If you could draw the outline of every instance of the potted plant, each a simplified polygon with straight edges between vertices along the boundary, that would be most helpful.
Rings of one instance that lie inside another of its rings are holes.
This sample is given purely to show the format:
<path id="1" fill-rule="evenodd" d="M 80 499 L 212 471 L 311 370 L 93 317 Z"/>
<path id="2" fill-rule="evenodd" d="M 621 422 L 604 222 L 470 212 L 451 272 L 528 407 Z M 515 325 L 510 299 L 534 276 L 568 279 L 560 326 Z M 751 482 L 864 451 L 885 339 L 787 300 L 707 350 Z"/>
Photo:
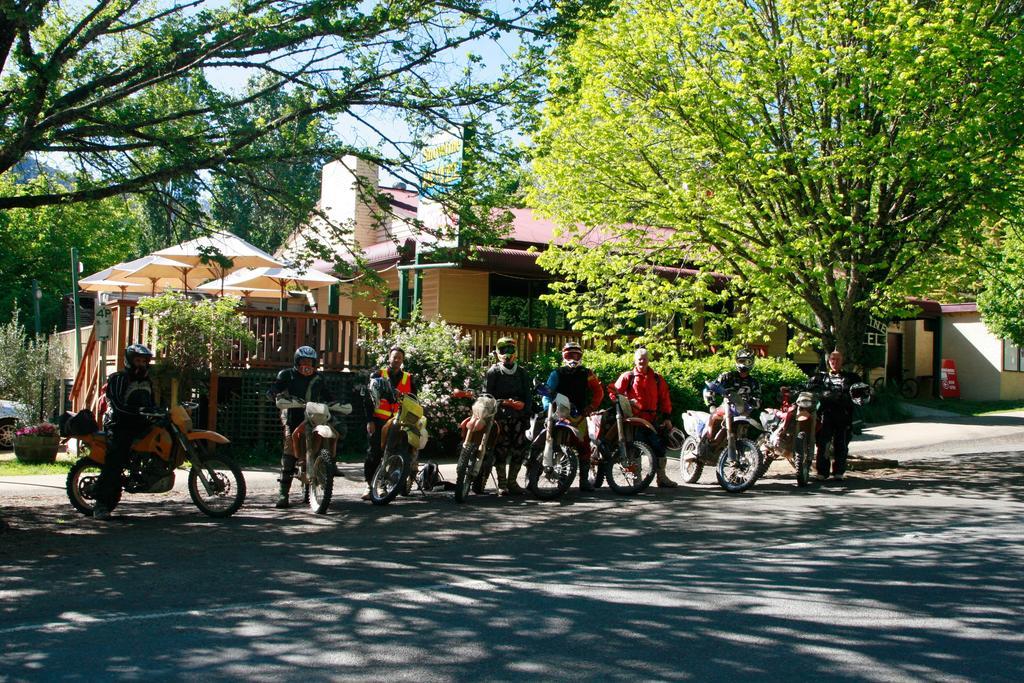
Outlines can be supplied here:
<path id="1" fill-rule="evenodd" d="M 59 447 L 60 439 L 56 425 L 49 423 L 41 423 L 20 429 L 16 432 L 14 442 L 14 451 L 17 460 L 24 463 L 51 463 L 55 462 Z"/>

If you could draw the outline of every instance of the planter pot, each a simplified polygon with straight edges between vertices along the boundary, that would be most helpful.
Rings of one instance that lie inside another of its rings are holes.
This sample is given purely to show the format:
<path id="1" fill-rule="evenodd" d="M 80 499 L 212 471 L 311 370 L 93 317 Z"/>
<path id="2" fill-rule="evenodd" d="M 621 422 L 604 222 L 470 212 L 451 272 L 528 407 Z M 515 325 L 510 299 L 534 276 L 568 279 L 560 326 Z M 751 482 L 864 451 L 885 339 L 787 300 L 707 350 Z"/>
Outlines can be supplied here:
<path id="1" fill-rule="evenodd" d="M 17 461 L 31 464 L 54 463 L 59 449 L 60 437 L 56 436 L 16 436 L 14 442 L 14 450 Z"/>

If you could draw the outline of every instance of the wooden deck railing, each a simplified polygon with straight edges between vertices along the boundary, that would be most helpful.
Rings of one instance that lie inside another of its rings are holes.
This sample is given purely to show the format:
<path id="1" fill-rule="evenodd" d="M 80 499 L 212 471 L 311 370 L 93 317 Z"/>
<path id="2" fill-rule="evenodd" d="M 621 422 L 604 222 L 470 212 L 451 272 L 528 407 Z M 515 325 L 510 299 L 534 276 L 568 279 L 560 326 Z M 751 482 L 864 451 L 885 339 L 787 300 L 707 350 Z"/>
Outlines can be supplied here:
<path id="1" fill-rule="evenodd" d="M 328 314 L 240 309 L 257 341 L 256 348 L 251 350 L 238 343 L 230 353 L 226 369 L 236 371 L 251 368 L 290 367 L 295 349 L 303 345 L 310 345 L 321 354 L 323 368 L 330 371 L 348 371 L 366 368 L 371 364 L 358 341 L 361 335 L 358 317 Z M 101 357 L 101 344 L 90 333 L 76 377 L 71 399 L 76 410 L 86 407 L 95 408 L 99 392 L 108 372 L 120 367 L 125 347 L 132 343 L 153 343 L 152 335 L 137 313 L 134 301 L 120 300 L 108 304 L 114 311 L 112 336 L 105 346 L 105 357 Z M 490 357 L 501 337 L 512 337 L 516 342 L 520 359 L 525 361 L 553 349 L 558 349 L 568 341 L 580 342 L 589 347 L 590 343 L 581 341 L 581 334 L 571 331 L 536 328 L 463 324 L 461 328 L 471 339 L 473 356 L 480 361 Z M 383 318 L 371 318 L 378 335 L 388 333 L 394 321 Z"/>

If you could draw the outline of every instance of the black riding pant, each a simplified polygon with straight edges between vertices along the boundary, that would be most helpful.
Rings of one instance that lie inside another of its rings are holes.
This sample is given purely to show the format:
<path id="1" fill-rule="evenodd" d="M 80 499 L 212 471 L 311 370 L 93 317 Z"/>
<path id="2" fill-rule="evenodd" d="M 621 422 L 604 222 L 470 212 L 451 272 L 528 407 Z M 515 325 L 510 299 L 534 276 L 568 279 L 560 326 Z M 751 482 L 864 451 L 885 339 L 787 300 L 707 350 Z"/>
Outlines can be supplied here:
<path id="1" fill-rule="evenodd" d="M 833 449 L 832 458 L 832 474 L 836 476 L 843 476 L 846 470 L 848 453 L 848 447 L 852 434 L 852 414 L 838 411 L 821 414 L 821 427 L 816 440 L 817 451 L 816 462 L 816 470 L 819 475 L 824 477 L 829 475 L 829 464 L 827 456 L 827 450 L 830 443 Z"/>
<path id="2" fill-rule="evenodd" d="M 107 447 L 105 461 L 101 466 L 101 471 L 96 484 L 95 495 L 96 502 L 110 508 L 116 503 L 121 485 L 121 475 L 128 463 L 133 441 L 145 435 L 152 427 L 147 423 L 124 423 L 108 425 Z"/>
<path id="3" fill-rule="evenodd" d="M 634 434 L 635 441 L 641 441 L 649 445 L 652 449 L 656 458 L 660 459 L 666 456 L 666 447 L 665 442 L 658 430 L 636 427 Z"/>
<path id="4" fill-rule="evenodd" d="M 368 485 L 371 482 L 374 475 L 381 462 L 383 455 L 382 432 L 387 420 L 374 417 L 371 421 L 377 426 L 373 434 L 368 434 L 368 439 L 367 455 L 364 464 L 364 478 Z"/>

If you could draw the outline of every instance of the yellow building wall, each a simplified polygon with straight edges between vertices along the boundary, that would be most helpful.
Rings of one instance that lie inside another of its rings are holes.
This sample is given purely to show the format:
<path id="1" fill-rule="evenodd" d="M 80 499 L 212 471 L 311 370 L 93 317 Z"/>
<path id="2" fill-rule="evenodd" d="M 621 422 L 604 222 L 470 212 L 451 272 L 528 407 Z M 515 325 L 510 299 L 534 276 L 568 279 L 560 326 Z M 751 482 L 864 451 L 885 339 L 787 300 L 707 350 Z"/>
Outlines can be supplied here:
<path id="1" fill-rule="evenodd" d="M 1024 399 L 1024 372 L 1002 372 L 1000 386 L 1000 399 L 1005 400 L 1017 400 Z"/>
<path id="2" fill-rule="evenodd" d="M 773 357 L 783 357 L 787 355 L 787 345 L 788 343 L 786 326 L 783 325 L 776 328 L 772 333 L 769 340 L 766 345 L 766 351 L 768 356 Z"/>
<path id="3" fill-rule="evenodd" d="M 943 357 L 955 360 L 962 398 L 970 400 L 997 400 L 1002 398 L 1001 383 L 1002 376 L 1009 374 L 1001 372 L 1002 362 L 1002 344 L 985 326 L 978 313 L 964 313 L 943 315 L 942 350 Z"/>
<path id="4" fill-rule="evenodd" d="M 456 269 L 435 270 L 438 275 L 438 302 L 437 313 L 448 322 L 484 325 L 488 324 L 489 283 L 489 276 L 487 272 Z"/>

